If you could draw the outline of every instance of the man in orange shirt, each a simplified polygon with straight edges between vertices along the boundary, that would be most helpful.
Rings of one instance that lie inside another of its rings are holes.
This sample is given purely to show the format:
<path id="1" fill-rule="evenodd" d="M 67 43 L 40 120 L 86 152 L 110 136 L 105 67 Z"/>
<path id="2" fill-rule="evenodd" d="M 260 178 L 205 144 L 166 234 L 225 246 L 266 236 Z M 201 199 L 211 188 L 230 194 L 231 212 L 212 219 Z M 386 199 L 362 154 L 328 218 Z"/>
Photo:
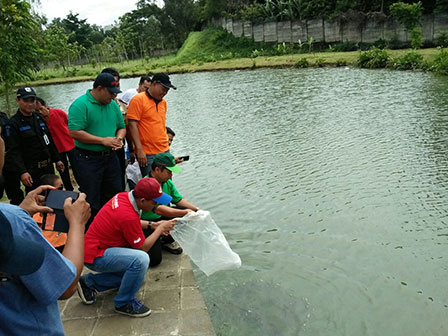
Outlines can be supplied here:
<path id="1" fill-rule="evenodd" d="M 156 154 L 169 151 L 169 145 L 165 127 L 167 106 L 164 97 L 168 92 L 170 88 L 177 89 L 171 82 L 169 76 L 163 73 L 157 73 L 152 78 L 150 87 L 144 92 L 137 94 L 130 102 L 127 113 L 128 123 L 129 130 L 135 147 L 136 156 L 140 166 L 142 176 L 147 176 L 150 170 L 153 159 Z"/>

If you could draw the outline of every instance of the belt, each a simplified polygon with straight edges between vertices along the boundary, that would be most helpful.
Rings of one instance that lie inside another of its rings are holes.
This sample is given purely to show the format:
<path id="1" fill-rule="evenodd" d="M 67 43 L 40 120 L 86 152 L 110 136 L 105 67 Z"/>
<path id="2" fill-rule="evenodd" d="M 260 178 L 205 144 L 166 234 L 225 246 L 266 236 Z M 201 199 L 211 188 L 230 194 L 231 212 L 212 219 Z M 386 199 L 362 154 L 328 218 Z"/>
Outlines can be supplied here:
<path id="1" fill-rule="evenodd" d="M 87 156 L 109 156 L 112 154 L 112 150 L 99 151 L 95 151 L 87 150 L 82 148 L 76 147 L 76 149 Z"/>
<path id="2" fill-rule="evenodd" d="M 44 168 L 48 166 L 51 162 L 48 158 L 47 160 L 41 161 L 36 163 L 38 169 L 39 168 Z"/>

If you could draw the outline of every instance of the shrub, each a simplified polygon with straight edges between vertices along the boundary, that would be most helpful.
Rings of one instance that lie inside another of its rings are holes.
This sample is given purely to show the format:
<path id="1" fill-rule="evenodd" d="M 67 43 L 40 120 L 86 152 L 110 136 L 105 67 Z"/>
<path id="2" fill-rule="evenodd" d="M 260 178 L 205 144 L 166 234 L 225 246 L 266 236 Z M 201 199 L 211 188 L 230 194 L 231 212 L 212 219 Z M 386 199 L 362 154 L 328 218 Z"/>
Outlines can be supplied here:
<path id="1" fill-rule="evenodd" d="M 439 35 L 436 40 L 436 46 L 443 48 L 447 48 L 448 46 L 448 32 L 446 31 L 441 31 L 440 30 Z"/>
<path id="2" fill-rule="evenodd" d="M 302 58 L 301 58 L 295 63 L 295 67 L 300 68 L 305 68 L 309 67 L 309 63 L 307 59 L 304 57 Z"/>
<path id="3" fill-rule="evenodd" d="M 440 53 L 437 55 L 432 65 L 431 69 L 437 73 L 445 75 L 448 75 L 448 50 L 446 49 L 441 49 Z"/>
<path id="4" fill-rule="evenodd" d="M 423 70 L 427 68 L 427 64 L 424 60 L 422 55 L 415 51 L 410 51 L 405 54 L 390 61 L 390 66 L 395 69 L 400 70 L 410 70 L 423 69 Z"/>
<path id="5" fill-rule="evenodd" d="M 355 51 L 359 49 L 359 47 L 357 43 L 351 42 L 341 42 L 334 45 L 329 48 L 332 52 L 338 52 Z"/>
<path id="6" fill-rule="evenodd" d="M 324 59 L 321 58 L 317 58 L 315 61 L 315 66 L 318 67 L 322 67 L 326 64 L 324 64 Z"/>
<path id="7" fill-rule="evenodd" d="M 380 39 L 376 40 L 373 44 L 373 46 L 378 48 L 380 49 L 384 49 L 388 48 L 388 42 L 386 40 L 382 39 Z"/>
<path id="8" fill-rule="evenodd" d="M 358 65 L 362 68 L 368 68 L 372 69 L 377 68 L 385 68 L 387 65 L 390 57 L 386 50 L 380 49 L 375 47 L 370 50 L 365 52 L 361 52 L 358 59 Z"/>
<path id="9" fill-rule="evenodd" d="M 423 42 L 422 29 L 419 27 L 415 27 L 417 28 L 413 28 L 410 32 L 410 36 L 412 48 L 417 49 L 421 48 L 422 44 L 423 46 Z"/>

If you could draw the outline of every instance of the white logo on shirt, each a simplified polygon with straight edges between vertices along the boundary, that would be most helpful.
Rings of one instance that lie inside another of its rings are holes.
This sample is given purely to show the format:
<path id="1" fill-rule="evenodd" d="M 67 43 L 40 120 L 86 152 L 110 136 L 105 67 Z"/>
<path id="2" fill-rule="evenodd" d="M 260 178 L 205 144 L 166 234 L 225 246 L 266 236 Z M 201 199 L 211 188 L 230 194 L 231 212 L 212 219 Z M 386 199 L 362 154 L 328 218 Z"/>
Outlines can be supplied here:
<path id="1" fill-rule="evenodd" d="M 134 244 L 136 244 L 140 242 L 141 240 L 141 238 L 136 239 L 138 240 L 134 240 Z"/>

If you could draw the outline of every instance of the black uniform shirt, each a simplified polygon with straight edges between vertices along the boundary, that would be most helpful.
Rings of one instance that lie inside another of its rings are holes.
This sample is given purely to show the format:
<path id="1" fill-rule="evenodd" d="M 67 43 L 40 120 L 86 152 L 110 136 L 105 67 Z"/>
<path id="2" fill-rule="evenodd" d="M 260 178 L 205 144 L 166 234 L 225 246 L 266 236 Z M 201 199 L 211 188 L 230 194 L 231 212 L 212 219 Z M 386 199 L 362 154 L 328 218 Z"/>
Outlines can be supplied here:
<path id="1" fill-rule="evenodd" d="M 18 110 L 16 114 L 11 117 L 5 128 L 6 144 L 5 169 L 9 171 L 21 174 L 29 171 L 31 167 L 36 166 L 38 162 L 49 159 L 53 162 L 59 161 L 59 155 L 55 146 L 47 125 L 43 117 L 38 112 L 33 112 L 31 116 L 25 116 Z"/>

